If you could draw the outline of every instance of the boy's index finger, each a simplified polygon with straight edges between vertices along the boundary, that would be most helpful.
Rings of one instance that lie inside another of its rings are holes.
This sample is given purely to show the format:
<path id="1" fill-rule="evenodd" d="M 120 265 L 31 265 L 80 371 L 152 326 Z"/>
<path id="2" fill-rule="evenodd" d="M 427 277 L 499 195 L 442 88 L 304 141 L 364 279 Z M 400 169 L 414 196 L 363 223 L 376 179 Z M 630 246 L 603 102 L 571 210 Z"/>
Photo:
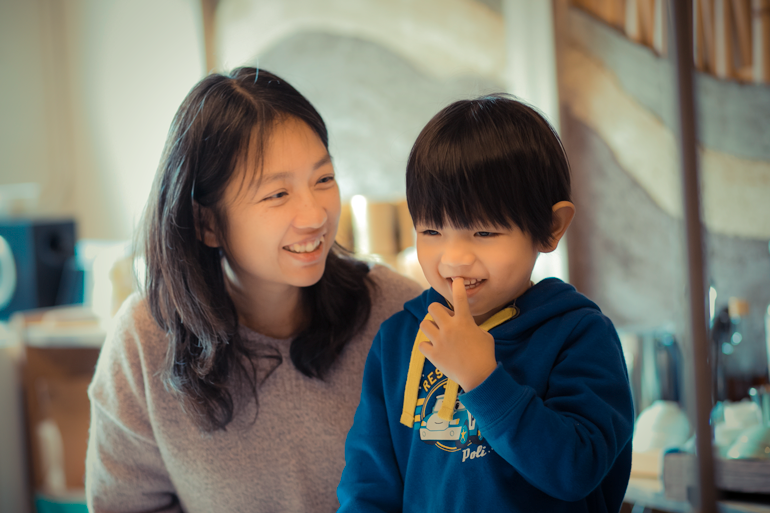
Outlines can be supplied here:
<path id="1" fill-rule="evenodd" d="M 464 281 L 463 277 L 454 277 L 452 282 L 453 302 L 454 311 L 456 315 L 465 316 L 471 316 Z"/>

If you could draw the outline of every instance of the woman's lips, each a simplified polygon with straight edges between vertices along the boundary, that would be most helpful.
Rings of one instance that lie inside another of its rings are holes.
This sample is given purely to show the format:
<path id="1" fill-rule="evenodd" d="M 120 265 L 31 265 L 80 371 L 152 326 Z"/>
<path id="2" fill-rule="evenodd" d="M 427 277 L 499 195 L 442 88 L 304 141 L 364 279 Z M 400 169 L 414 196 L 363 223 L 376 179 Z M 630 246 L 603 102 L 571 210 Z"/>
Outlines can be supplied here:
<path id="1" fill-rule="evenodd" d="M 324 250 L 324 242 L 323 237 L 317 247 L 313 250 L 309 252 L 293 252 L 287 247 L 281 248 L 294 259 L 299 261 L 303 263 L 313 263 L 318 260 L 322 258 Z"/>

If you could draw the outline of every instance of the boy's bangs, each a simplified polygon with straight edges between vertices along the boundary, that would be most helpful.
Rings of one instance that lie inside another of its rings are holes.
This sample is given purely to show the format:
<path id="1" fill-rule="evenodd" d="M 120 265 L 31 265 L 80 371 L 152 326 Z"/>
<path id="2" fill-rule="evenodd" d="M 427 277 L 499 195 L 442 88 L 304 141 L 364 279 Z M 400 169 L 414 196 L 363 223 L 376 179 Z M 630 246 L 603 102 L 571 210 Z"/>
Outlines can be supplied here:
<path id="1" fill-rule="evenodd" d="M 409 156 L 406 180 L 408 206 L 414 221 L 439 228 L 446 224 L 463 229 L 519 228 L 541 244 L 550 241 L 552 224 L 552 206 L 561 201 L 569 201 L 570 193 L 569 167 L 561 143 L 546 120 L 531 108 L 506 96 L 491 96 L 473 100 L 455 102 L 438 113 L 426 126 L 418 137 Z"/>
<path id="2" fill-rule="evenodd" d="M 478 168 L 472 171 L 465 166 L 427 170 L 412 174 L 407 195 L 408 205 L 415 224 L 419 223 L 440 229 L 447 225 L 457 229 L 510 229 L 515 225 L 521 227 L 520 219 L 514 205 L 505 203 L 506 190 L 511 184 L 496 184 L 490 178 L 502 175 L 480 172 Z"/>

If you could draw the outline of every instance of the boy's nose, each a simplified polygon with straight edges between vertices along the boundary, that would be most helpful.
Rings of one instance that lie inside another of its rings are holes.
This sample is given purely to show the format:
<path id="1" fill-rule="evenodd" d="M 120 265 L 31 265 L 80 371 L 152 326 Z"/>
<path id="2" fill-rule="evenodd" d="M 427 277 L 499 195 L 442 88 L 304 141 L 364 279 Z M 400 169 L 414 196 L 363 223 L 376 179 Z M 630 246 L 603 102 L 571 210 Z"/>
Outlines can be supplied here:
<path id="1" fill-rule="evenodd" d="M 460 245 L 447 248 L 442 255 L 441 261 L 442 267 L 452 275 L 461 273 L 453 273 L 450 271 L 459 271 L 472 266 L 476 260 L 475 253 Z"/>

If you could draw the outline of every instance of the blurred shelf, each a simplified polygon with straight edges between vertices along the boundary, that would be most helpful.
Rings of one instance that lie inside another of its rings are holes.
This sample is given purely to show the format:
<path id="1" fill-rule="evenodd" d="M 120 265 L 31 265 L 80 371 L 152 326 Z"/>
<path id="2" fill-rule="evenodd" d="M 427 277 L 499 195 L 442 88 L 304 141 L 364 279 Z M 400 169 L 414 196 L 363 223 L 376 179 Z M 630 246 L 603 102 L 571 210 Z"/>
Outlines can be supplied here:
<path id="1" fill-rule="evenodd" d="M 629 484 L 624 501 L 625 503 L 634 505 L 634 512 L 638 506 L 640 512 L 649 509 L 666 512 L 679 513 L 686 513 L 694 511 L 688 502 L 672 500 L 665 497 L 663 484 L 659 479 L 631 478 Z M 770 504 L 730 499 L 719 502 L 719 511 L 725 513 L 770 513 Z"/>

